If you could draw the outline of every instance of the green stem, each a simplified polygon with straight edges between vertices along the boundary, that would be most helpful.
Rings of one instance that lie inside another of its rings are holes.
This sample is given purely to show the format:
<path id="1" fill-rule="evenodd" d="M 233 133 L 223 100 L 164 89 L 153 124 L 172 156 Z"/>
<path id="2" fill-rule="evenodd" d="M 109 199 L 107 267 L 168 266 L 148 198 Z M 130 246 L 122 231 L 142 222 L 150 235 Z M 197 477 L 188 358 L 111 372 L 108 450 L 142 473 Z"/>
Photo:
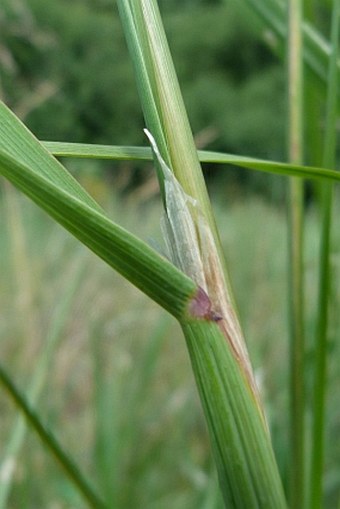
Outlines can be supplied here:
<path id="1" fill-rule="evenodd" d="M 325 405 L 327 381 L 327 337 L 329 306 L 330 280 L 331 219 L 333 196 L 333 185 L 324 183 L 322 189 L 322 229 L 320 251 L 319 289 L 318 300 L 318 312 L 316 334 L 315 358 L 314 399 L 313 417 L 310 497 L 310 509 L 318 509 L 322 507 L 322 484 L 324 460 L 325 422 Z M 331 36 L 332 44 L 332 53 L 330 61 L 326 113 L 326 125 L 323 162 L 325 166 L 335 166 L 336 140 L 337 102 L 338 94 L 337 63 L 339 51 L 339 40 L 340 2 L 336 0 L 333 5 Z"/>
<path id="2" fill-rule="evenodd" d="M 304 415 L 305 403 L 304 370 L 304 335 L 303 312 L 303 278 L 302 255 L 303 206 L 302 182 L 293 181 L 290 188 L 290 286 L 289 310 L 290 314 L 290 459 L 289 463 L 290 481 L 290 501 L 292 509 L 302 508 L 304 480 L 304 455 L 305 449 L 304 445 L 305 437 Z"/>
<path id="3" fill-rule="evenodd" d="M 304 185 L 303 181 L 292 178 L 290 184 L 290 325 L 291 344 L 290 351 L 290 445 L 291 449 L 289 466 L 290 478 L 290 509 L 301 509 L 304 505 L 304 477 L 305 436 L 304 413 L 305 408 L 304 365 L 304 321 L 303 298 L 303 194 Z M 289 158 L 291 162 L 298 164 L 302 163 L 303 137 L 303 75 L 302 52 L 302 0 L 289 0 L 288 9 L 288 78 L 289 100 Z"/>
<path id="4" fill-rule="evenodd" d="M 197 264 L 194 275 L 198 274 L 206 292 L 198 292 L 196 302 L 192 301 L 192 318 L 202 306 L 209 305 L 200 320 L 178 317 L 185 335 L 210 432 L 222 490 L 226 507 L 244 509 L 285 508 L 286 504 L 266 425 L 253 378 L 240 327 L 225 282 L 222 251 L 214 219 L 171 57 L 156 0 L 142 0 L 138 2 L 119 0 L 119 6 L 130 51 L 134 52 L 133 58 L 147 125 L 151 125 L 148 117 L 155 118 L 153 109 L 156 105 L 161 130 L 167 145 L 164 155 L 155 133 L 156 144 L 150 136 L 155 154 L 166 175 L 171 174 L 164 181 L 166 212 L 171 231 L 168 238 L 174 240 L 177 259 L 183 262 L 183 269 L 191 272 L 185 261 L 190 260 L 189 266 Z M 147 73 L 143 75 L 138 74 L 141 66 L 136 64 L 136 57 L 141 53 L 135 44 L 143 47 L 142 57 Z M 190 209 L 187 205 L 193 198 L 197 204 Z M 176 175 L 176 185 L 172 179 L 171 170 Z M 147 98 L 148 91 L 152 91 L 152 101 Z M 142 82 L 147 82 L 147 86 L 143 89 Z"/>
<path id="5" fill-rule="evenodd" d="M 182 324 L 198 388 L 205 413 L 217 467 L 222 492 L 226 508 L 236 508 L 287 509 L 281 481 L 275 460 L 267 427 L 256 401 L 237 362 L 217 324 L 213 322 L 203 321 L 181 323 Z"/>
<path id="6" fill-rule="evenodd" d="M 199 203 L 199 207 L 211 229 L 220 261 L 222 270 L 220 277 L 225 280 L 231 299 L 233 299 L 229 277 L 225 264 L 224 256 L 203 175 L 199 162 L 189 122 L 160 14 L 156 0 L 142 0 L 138 2 L 118 0 L 118 6 L 135 71 L 136 78 L 145 120 L 149 130 L 156 141 L 158 147 L 163 158 L 180 183 L 185 192 Z M 162 189 L 163 178 L 161 176 L 160 183 Z"/>
<path id="7" fill-rule="evenodd" d="M 319 288 L 318 301 L 318 310 L 315 351 L 315 362 L 313 414 L 312 437 L 311 473 L 310 490 L 310 509 L 320 509 L 322 506 L 322 486 L 324 459 L 325 412 L 325 404 L 327 380 L 327 338 L 328 320 L 330 277 L 329 257 L 330 253 L 330 232 L 333 188 L 330 184 L 323 184 L 322 209 L 322 230 L 320 252 Z"/>

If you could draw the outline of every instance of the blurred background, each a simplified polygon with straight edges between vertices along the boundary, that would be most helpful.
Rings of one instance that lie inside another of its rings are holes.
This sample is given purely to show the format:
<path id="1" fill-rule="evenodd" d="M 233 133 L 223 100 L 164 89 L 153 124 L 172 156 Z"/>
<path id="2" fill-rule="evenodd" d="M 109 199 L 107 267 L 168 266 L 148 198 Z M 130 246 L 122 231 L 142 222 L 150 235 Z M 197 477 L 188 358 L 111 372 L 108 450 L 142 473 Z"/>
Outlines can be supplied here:
<path id="1" fill-rule="evenodd" d="M 143 130 L 144 124 L 135 85 L 132 69 L 115 3 L 111 0 L 86 0 L 47 2 L 36 0 L 3 0 L 1 14 L 0 56 L 1 74 L 0 96 L 40 139 L 89 143 L 120 144 L 146 144 Z M 269 35 L 260 30 L 255 15 L 240 2 L 229 1 L 177 1 L 163 0 L 160 4 L 169 41 L 194 134 L 199 147 L 241 154 L 282 160 L 285 154 L 285 72 L 281 61 L 276 58 L 268 45 Z M 230 170 L 211 170 L 212 178 L 218 173 L 221 180 L 227 172 L 230 178 L 242 187 L 249 186 L 262 192 L 282 194 L 282 183 L 270 177 L 238 170 L 234 172 Z M 123 164 L 124 184 L 127 177 L 127 168 Z M 143 172 L 138 171 L 137 180 L 143 178 Z M 121 173 L 115 169 L 114 177 Z"/>
<path id="2" fill-rule="evenodd" d="M 182 334 L 173 319 L 97 259 L 1 179 L 0 184 L 0 328 L 1 357 L 19 385 L 28 395 L 38 368 L 42 374 L 34 405 L 60 441 L 115 508 L 216 509 L 221 507 L 207 435 Z M 0 8 L 0 98 L 23 120 L 39 139 L 120 145 L 147 145 L 142 130 L 144 125 L 131 65 L 114 0 L 2 0 Z M 197 147 L 277 160 L 286 160 L 286 100 L 285 65 L 275 54 L 275 37 L 262 29 L 253 12 L 237 1 L 162 0 L 160 6 Z M 204 169 L 226 253 L 241 320 L 272 431 L 274 445 L 284 480 L 287 448 L 287 380 L 286 223 L 285 200 L 287 179 L 228 166 L 205 165 Z M 159 223 L 161 208 L 154 168 L 147 163 L 64 160 L 66 166 L 118 223 L 149 242 L 162 244 Z M 8 502 L 0 508 L 60 509 L 85 507 L 80 497 L 30 429 L 21 437 Z M 318 234 L 318 214 L 310 185 L 306 223 L 307 346 L 310 359 L 314 328 Z M 339 433 L 340 417 L 335 413 L 337 392 L 331 392 L 329 412 L 326 489 L 329 508 L 334 506 L 339 488 L 339 440 L 331 440 Z M 5 394 L 1 393 L 0 459 L 5 457 L 17 420 L 17 412 Z M 330 343 L 332 354 L 330 370 L 331 384 L 339 381 L 339 352 L 335 340 L 339 324 L 338 308 L 334 305 Z M 339 260 L 340 231 L 334 231 L 333 282 L 339 281 Z M 327 1 L 320 11 L 321 24 L 327 25 Z M 334 303 L 340 302 L 339 285 L 333 284 Z M 4 477 L 9 465 L 3 463 L 0 472 Z"/>

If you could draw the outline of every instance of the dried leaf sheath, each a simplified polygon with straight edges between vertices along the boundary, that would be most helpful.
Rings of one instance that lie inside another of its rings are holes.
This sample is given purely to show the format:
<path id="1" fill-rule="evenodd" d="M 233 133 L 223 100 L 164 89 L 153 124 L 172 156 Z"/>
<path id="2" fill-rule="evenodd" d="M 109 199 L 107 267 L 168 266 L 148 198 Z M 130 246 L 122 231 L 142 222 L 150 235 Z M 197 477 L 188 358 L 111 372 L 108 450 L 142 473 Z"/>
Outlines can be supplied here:
<path id="1" fill-rule="evenodd" d="M 202 260 L 207 288 L 208 295 L 212 303 L 212 307 L 215 313 L 223 318 L 219 321 L 219 326 L 230 345 L 239 363 L 243 368 L 245 372 L 262 412 L 262 406 L 259 400 L 258 392 L 255 381 L 248 353 L 238 319 L 234 310 L 223 275 L 224 274 L 211 231 L 203 215 L 199 215 L 198 220 L 198 227 Z"/>

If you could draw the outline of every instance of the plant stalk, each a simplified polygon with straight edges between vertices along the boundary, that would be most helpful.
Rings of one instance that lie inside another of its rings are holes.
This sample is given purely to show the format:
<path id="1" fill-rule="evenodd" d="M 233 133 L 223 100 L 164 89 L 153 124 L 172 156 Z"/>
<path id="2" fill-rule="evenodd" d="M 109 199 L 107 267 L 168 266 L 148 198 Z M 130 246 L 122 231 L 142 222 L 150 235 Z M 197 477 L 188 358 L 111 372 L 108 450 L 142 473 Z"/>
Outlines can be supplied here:
<path id="1" fill-rule="evenodd" d="M 322 228 L 320 248 L 320 257 L 318 309 L 315 344 L 315 365 L 312 440 L 311 474 L 310 485 L 310 509 L 318 509 L 322 508 L 322 487 L 324 460 L 326 389 L 327 385 L 327 340 L 329 311 L 330 277 L 331 270 L 330 263 L 331 241 L 331 220 L 333 197 L 333 186 L 329 183 L 323 183 L 321 188 L 322 194 Z M 338 86 L 337 62 L 339 53 L 339 46 L 340 2 L 336 0 L 333 5 L 331 33 L 332 51 L 328 74 L 328 83 L 326 107 L 326 125 L 324 146 L 323 163 L 324 167 L 334 167 L 336 151 L 336 133 Z"/>
<path id="2" fill-rule="evenodd" d="M 258 409 L 257 403 L 235 358 L 217 324 L 213 322 L 203 321 L 187 321 L 181 324 L 185 337 L 202 404 L 205 412 L 221 488 L 226 508 L 236 508 L 287 509 L 281 481 L 275 460 L 268 430 Z"/>
<path id="3" fill-rule="evenodd" d="M 150 131 L 153 119 L 157 117 L 160 123 L 153 132 L 147 132 L 158 167 L 162 171 L 161 186 L 165 208 L 166 236 L 174 262 L 200 286 L 196 301 L 192 301 L 192 316 L 179 320 L 185 335 L 208 426 L 226 508 L 286 508 L 283 491 L 267 428 L 244 341 L 229 289 L 227 273 L 216 227 L 198 158 L 157 4 L 155 0 L 142 0 L 138 2 L 118 0 L 118 4 L 129 48 L 133 58 L 140 96 L 147 125 Z M 202 305 L 207 310 L 200 320 L 194 315 Z M 160 139 L 166 142 L 165 152 L 158 138 L 158 131 L 162 132 Z M 138 61 L 142 54 L 142 62 Z"/>
<path id="4" fill-rule="evenodd" d="M 290 182 L 289 224 L 290 246 L 289 257 L 290 261 L 289 302 L 290 328 L 290 426 L 289 497 L 291 509 L 300 509 L 304 507 L 304 490 L 305 474 L 304 470 L 305 452 L 305 386 L 304 343 L 303 266 L 303 201 L 304 181 L 291 177 Z M 296 164 L 302 164 L 303 156 L 303 83 L 302 30 L 302 0 L 288 0 L 288 63 L 289 127 L 289 161 Z"/>

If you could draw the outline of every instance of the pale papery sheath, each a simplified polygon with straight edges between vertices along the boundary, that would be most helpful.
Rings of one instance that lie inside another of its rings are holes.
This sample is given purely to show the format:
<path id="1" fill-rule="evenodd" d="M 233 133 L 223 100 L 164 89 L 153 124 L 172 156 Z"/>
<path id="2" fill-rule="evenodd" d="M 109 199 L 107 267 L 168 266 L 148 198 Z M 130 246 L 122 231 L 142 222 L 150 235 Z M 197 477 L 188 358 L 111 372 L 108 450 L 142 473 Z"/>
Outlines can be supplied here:
<path id="1" fill-rule="evenodd" d="M 209 226 L 196 200 L 186 194 L 174 174 L 167 165 L 161 155 L 154 139 L 150 132 L 146 129 L 144 131 L 150 142 L 151 146 L 163 173 L 165 198 L 165 212 L 161 220 L 161 227 L 168 251 L 169 256 L 173 263 L 192 279 L 201 289 L 195 302 L 191 309 L 195 310 L 199 309 L 199 299 L 203 300 L 203 309 L 209 310 L 202 317 L 216 321 L 231 347 L 239 363 L 243 368 L 262 413 L 255 381 L 248 354 L 238 319 L 234 311 L 232 303 L 227 287 L 213 236 Z M 207 300 L 212 304 L 207 306 Z"/>

